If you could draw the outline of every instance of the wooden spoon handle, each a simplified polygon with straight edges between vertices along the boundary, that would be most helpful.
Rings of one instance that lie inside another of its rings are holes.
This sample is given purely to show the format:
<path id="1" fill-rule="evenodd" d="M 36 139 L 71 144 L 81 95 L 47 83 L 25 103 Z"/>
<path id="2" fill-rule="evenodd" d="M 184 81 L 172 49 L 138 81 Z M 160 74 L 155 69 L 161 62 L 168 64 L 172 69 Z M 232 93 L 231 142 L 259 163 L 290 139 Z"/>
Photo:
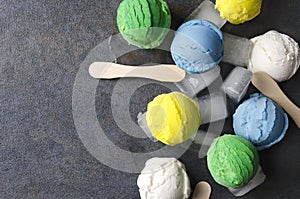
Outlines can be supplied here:
<path id="1" fill-rule="evenodd" d="M 287 112 L 294 121 L 299 129 L 300 127 L 300 111 L 299 107 L 298 107 L 285 95 L 280 95 L 278 98 L 274 99 L 275 102 L 281 105 L 283 109 Z"/>
<path id="2" fill-rule="evenodd" d="M 206 182 L 202 181 L 200 182 L 196 185 L 192 199 L 209 199 L 211 192 L 211 186 Z"/>
<path id="3" fill-rule="evenodd" d="M 122 77 L 139 77 L 152 79 L 165 82 L 178 82 L 184 79 L 186 72 L 175 65 L 169 64 L 162 64 L 150 66 L 130 66 L 112 63 L 106 62 L 95 62 L 90 65 L 89 72 L 91 76 L 95 78 L 110 79 Z"/>

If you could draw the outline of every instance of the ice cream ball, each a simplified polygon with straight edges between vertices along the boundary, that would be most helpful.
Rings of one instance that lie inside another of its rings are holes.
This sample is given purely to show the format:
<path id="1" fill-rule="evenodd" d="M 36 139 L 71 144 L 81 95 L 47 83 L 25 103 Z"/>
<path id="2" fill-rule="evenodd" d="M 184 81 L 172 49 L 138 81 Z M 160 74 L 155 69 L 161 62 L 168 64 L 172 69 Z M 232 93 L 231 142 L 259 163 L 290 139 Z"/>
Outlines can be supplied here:
<path id="1" fill-rule="evenodd" d="M 189 73 L 202 73 L 207 71 L 213 68 L 220 63 L 223 57 L 224 51 L 224 42 L 223 35 L 220 29 L 214 24 L 208 21 L 204 20 L 191 20 L 181 25 L 176 32 L 173 40 L 171 46 L 171 54 L 173 59 L 177 66 Z"/>
<path id="2" fill-rule="evenodd" d="M 256 146 L 257 150 L 262 150 L 268 148 L 282 140 L 288 128 L 288 118 L 286 114 L 280 106 L 273 101 L 267 97 L 259 93 L 254 93 L 249 98 L 239 105 L 235 112 L 233 116 L 233 126 L 235 134 L 243 137 L 251 142 Z"/>
<path id="3" fill-rule="evenodd" d="M 158 47 L 162 43 L 170 28 L 171 22 L 171 16 L 169 8 L 167 4 L 164 0 L 123 0 L 119 5 L 117 12 L 117 24 L 120 32 L 124 38 L 129 43 L 143 49 L 150 49 Z"/>
<path id="4" fill-rule="evenodd" d="M 264 34 L 253 38 L 250 40 L 253 42 L 253 46 L 248 63 L 248 67 L 252 72 L 263 71 L 267 73 L 274 79 L 278 82 L 282 82 L 287 80 L 291 78 L 295 74 L 299 67 L 300 63 L 300 52 L 298 43 L 294 39 L 287 35 L 274 30 L 270 30 Z"/>
<path id="5" fill-rule="evenodd" d="M 257 172 L 259 167 L 259 156 L 257 151 L 254 145 L 243 137 L 235 135 L 226 134 L 219 137 L 214 140 L 209 149 L 207 155 L 207 163 L 209 171 L 213 178 L 217 183 L 226 187 L 235 189 L 240 188 L 246 185 L 253 179 Z"/>
<path id="6" fill-rule="evenodd" d="M 161 199 L 159 198 L 168 199 L 187 199 L 191 192 L 190 183 L 189 178 L 186 172 L 185 167 L 180 161 L 174 158 L 161 158 L 155 157 L 146 161 L 145 166 L 141 173 L 138 177 L 137 182 L 141 199 Z"/>
<path id="7" fill-rule="evenodd" d="M 215 8 L 220 12 L 220 16 L 228 21 L 233 24 L 240 24 L 253 19 L 254 18 L 260 13 L 262 2 L 262 0 L 216 0 L 216 3 Z"/>
<path id="8" fill-rule="evenodd" d="M 170 92 L 172 93 L 163 94 L 156 96 L 152 101 L 148 103 L 147 107 L 146 118 L 147 124 L 150 130 L 153 137 L 158 140 L 167 145 L 173 146 L 181 143 L 185 141 L 189 138 L 196 133 L 201 123 L 202 119 L 199 107 L 197 103 L 193 99 L 182 93 L 178 92 Z"/>

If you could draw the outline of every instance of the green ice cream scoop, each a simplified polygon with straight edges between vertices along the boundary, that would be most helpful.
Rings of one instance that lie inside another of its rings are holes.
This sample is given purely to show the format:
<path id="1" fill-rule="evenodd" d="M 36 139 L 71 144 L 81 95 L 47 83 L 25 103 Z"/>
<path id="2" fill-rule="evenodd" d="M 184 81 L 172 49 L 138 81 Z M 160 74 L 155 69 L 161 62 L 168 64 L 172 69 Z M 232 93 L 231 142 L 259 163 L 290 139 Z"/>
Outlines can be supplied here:
<path id="1" fill-rule="evenodd" d="M 258 169 L 259 165 L 259 158 L 258 153 L 254 145 L 247 140 L 242 137 L 234 135 L 228 135 L 226 134 L 214 140 L 208 151 L 207 158 L 208 168 L 212 176 L 216 182 L 226 187 L 231 188 L 240 188 L 246 185 L 255 175 Z"/>
<path id="2" fill-rule="evenodd" d="M 171 24 L 171 17 L 169 8 L 167 4 L 164 0 L 123 0 L 120 4 L 118 8 L 117 15 L 117 23 L 119 30 L 122 35 L 129 43 L 144 49 L 151 49 L 156 47 L 160 45 L 168 32 Z"/>

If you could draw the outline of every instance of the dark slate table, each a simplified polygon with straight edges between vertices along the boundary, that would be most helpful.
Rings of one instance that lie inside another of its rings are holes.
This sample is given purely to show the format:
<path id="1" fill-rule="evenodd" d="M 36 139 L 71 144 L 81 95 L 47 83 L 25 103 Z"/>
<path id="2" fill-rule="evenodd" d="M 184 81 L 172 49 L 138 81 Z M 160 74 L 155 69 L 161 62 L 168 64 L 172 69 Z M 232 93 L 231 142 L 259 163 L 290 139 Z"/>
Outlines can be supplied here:
<path id="1" fill-rule="evenodd" d="M 111 35 L 118 33 L 115 18 L 119 1 L 100 0 L 96 1 L 53 1 L 38 0 L 19 1 L 2 0 L 0 4 L 0 83 L 1 89 L 0 96 L 0 198 L 140 198 L 136 184 L 138 173 L 121 171 L 100 160 L 108 161 L 115 158 L 122 160 L 122 153 L 113 153 L 112 157 L 104 155 L 114 150 L 105 145 L 98 147 L 104 140 L 98 140 L 89 134 L 94 126 L 87 126 L 88 122 L 96 118 L 107 138 L 118 148 L 124 151 L 138 154 L 164 147 L 158 143 L 154 144 L 145 139 L 133 138 L 113 121 L 112 99 L 113 91 L 120 80 L 101 80 L 93 91 L 89 92 L 81 88 L 95 85 L 87 73 L 86 63 L 96 59 L 99 52 L 91 51 Z M 300 198 L 300 144 L 300 131 L 290 119 L 290 126 L 283 141 L 270 149 L 260 152 L 261 165 L 267 176 L 266 182 L 242 198 L 248 199 L 253 198 L 292 198 Z M 234 34 L 250 38 L 264 33 L 269 30 L 274 29 L 292 36 L 299 44 L 300 40 L 300 3 L 296 0 L 263 1 L 262 13 L 255 19 L 239 26 L 227 24 L 221 30 Z M 189 148 L 179 158 L 186 166 L 193 188 L 199 180 L 207 180 L 212 186 L 213 190 L 211 198 L 235 198 L 227 189 L 214 183 L 206 167 L 206 159 L 199 159 L 196 150 Z M 139 111 L 144 111 L 147 101 L 158 94 L 169 90 L 165 87 L 153 83 L 144 85 L 132 94 L 127 107 L 133 122 Z M 135 52 L 119 58 L 119 61 L 129 64 L 142 64 L 146 62 L 160 62 L 171 63 L 172 61 L 168 53 L 153 50 L 144 52 Z M 173 16 L 172 27 L 175 30 L 202 0 L 184 1 L 167 0 Z M 279 85 L 291 99 L 300 107 L 300 75 L 299 71 L 292 79 Z M 231 118 L 227 118 L 222 133 L 232 133 Z M 226 76 L 233 66 L 221 63 L 222 75 Z M 77 105 L 88 103 L 93 98 L 95 106 L 79 109 Z M 113 166 L 126 170 L 129 166 L 116 161 Z M 97 117 L 80 117 L 89 111 L 94 111 Z M 113 99 L 122 101 L 122 91 Z M 247 95 L 256 91 L 251 85 Z M 85 78 L 89 79 L 85 85 L 79 85 Z M 87 139 L 92 145 L 86 145 Z M 118 101 L 114 101 L 117 108 Z M 82 96 L 79 101 L 78 94 Z M 124 124 L 126 129 L 126 117 Z"/>

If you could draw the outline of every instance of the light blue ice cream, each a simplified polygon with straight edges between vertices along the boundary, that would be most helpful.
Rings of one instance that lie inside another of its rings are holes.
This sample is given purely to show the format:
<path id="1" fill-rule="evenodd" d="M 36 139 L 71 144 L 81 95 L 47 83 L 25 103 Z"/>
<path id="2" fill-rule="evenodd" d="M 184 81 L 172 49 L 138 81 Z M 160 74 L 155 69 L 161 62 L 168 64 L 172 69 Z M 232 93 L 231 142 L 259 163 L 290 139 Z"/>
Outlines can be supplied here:
<path id="1" fill-rule="evenodd" d="M 280 106 L 267 97 L 259 93 L 256 93 L 251 95 L 249 99 L 243 102 L 236 110 L 233 116 L 233 127 L 236 134 L 245 138 L 251 142 L 256 146 L 257 150 L 262 150 L 268 148 L 282 140 L 285 134 L 288 127 L 288 118 L 286 114 Z"/>
<path id="2" fill-rule="evenodd" d="M 186 71 L 190 73 L 200 73 L 205 72 L 211 69 L 221 62 L 224 52 L 224 44 L 222 32 L 220 30 L 216 25 L 208 21 L 204 20 L 191 20 L 181 25 L 177 30 L 171 46 L 171 54 L 174 61 L 179 67 Z"/>

